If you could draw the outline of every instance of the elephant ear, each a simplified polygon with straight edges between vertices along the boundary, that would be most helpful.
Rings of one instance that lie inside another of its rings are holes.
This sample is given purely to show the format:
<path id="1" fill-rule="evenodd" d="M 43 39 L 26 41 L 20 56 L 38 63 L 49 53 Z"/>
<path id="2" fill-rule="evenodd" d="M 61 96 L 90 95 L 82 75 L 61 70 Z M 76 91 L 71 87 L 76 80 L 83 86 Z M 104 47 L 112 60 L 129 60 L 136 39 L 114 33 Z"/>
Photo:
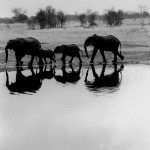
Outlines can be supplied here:
<path id="1" fill-rule="evenodd" d="M 13 40 L 9 40 L 5 48 L 5 50 L 9 50 L 7 49 L 12 50 L 13 50 L 14 45 L 13 44 Z"/>
<path id="2" fill-rule="evenodd" d="M 93 46 L 97 45 L 98 39 L 98 37 L 95 33 L 91 38 L 92 44 Z"/>
<path id="3" fill-rule="evenodd" d="M 9 40 L 9 44 L 8 44 L 11 49 L 11 50 L 15 51 L 15 50 L 18 46 L 18 40 L 14 39 L 15 40 Z"/>

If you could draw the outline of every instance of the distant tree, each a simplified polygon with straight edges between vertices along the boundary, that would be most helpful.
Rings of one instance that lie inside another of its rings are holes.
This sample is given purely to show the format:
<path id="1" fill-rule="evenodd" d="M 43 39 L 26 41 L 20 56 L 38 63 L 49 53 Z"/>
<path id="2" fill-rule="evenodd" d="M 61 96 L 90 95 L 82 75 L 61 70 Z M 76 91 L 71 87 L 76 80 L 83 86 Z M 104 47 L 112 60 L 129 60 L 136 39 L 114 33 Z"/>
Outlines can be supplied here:
<path id="1" fill-rule="evenodd" d="M 86 23 L 87 19 L 86 21 L 86 14 L 85 13 L 81 13 L 81 14 L 76 13 L 75 15 L 76 17 L 79 21 L 81 25 L 82 28 Z"/>
<path id="2" fill-rule="evenodd" d="M 46 13 L 46 19 L 47 27 L 49 28 L 53 28 L 57 26 L 57 15 L 55 9 L 51 6 L 47 6 L 45 11 Z"/>
<path id="3" fill-rule="evenodd" d="M 140 23 L 143 29 L 144 25 L 145 25 L 144 20 L 148 15 L 149 17 L 149 13 L 147 11 L 147 7 L 145 6 L 139 5 L 139 7 L 138 5 L 139 9 L 141 21 Z"/>
<path id="4" fill-rule="evenodd" d="M 98 14 L 97 12 L 90 12 L 88 15 L 88 19 L 89 25 L 90 27 L 95 26 L 97 26 L 96 22 Z"/>
<path id="5" fill-rule="evenodd" d="M 15 22 L 23 23 L 24 22 L 28 19 L 28 16 L 26 14 L 26 10 L 24 10 L 20 8 L 13 8 L 12 11 L 14 13 L 14 17 L 13 18 Z"/>
<path id="6" fill-rule="evenodd" d="M 87 9 L 86 13 L 87 21 L 89 25 L 89 27 L 96 26 L 97 26 L 96 21 L 98 18 L 98 12 L 95 11 L 94 13 L 91 9 Z"/>
<path id="7" fill-rule="evenodd" d="M 36 13 L 36 19 L 40 27 L 40 29 L 44 29 L 45 28 L 47 23 L 47 19 L 45 10 L 41 9 Z"/>
<path id="8" fill-rule="evenodd" d="M 27 24 L 29 29 L 35 29 L 37 22 L 36 17 L 34 16 L 30 16 L 32 17 L 28 18 Z"/>
<path id="9" fill-rule="evenodd" d="M 61 29 L 66 22 L 67 20 L 67 14 L 66 16 L 64 12 L 60 10 L 60 11 L 57 12 L 57 17 L 61 27 Z"/>
<path id="10" fill-rule="evenodd" d="M 114 9 L 110 9 L 109 11 L 108 9 L 108 12 L 104 14 L 104 23 L 105 23 L 110 26 L 112 27 L 115 26 L 119 26 L 124 22 L 122 22 L 124 18 L 124 12 L 121 10 L 115 11 Z"/>

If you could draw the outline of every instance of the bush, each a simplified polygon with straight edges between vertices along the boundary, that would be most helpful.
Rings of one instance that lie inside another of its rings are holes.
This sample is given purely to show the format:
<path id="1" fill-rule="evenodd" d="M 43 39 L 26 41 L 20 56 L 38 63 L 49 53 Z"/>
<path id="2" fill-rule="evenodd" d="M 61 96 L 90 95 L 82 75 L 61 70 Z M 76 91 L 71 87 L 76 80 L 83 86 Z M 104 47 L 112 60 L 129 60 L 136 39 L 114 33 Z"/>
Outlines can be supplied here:
<path id="1" fill-rule="evenodd" d="M 40 25 L 40 29 L 44 29 L 45 28 L 47 23 L 46 22 L 46 14 L 45 10 L 41 9 L 37 12 L 36 17 L 36 19 L 39 25 Z"/>
<path id="2" fill-rule="evenodd" d="M 13 8 L 12 11 L 14 14 L 13 18 L 11 18 L 15 21 L 13 22 L 23 23 L 27 21 L 28 20 L 28 16 L 26 15 L 26 11 L 21 9 L 22 8 Z"/>
<path id="3" fill-rule="evenodd" d="M 124 14 L 122 10 L 120 10 L 116 11 L 112 9 L 108 11 L 104 16 L 104 22 L 108 25 L 112 27 L 115 26 L 120 26 L 121 25 L 124 18 Z"/>
<path id="4" fill-rule="evenodd" d="M 48 28 L 55 28 L 57 25 L 57 17 L 56 12 L 54 8 L 51 7 L 53 6 L 47 6 L 46 11 L 45 9 L 46 15 L 46 23 Z"/>
<path id="5" fill-rule="evenodd" d="M 89 25 L 90 27 L 97 26 L 96 22 L 98 14 L 97 16 L 97 12 L 92 12 L 88 15 L 88 19 Z"/>
<path id="6" fill-rule="evenodd" d="M 40 26 L 40 29 L 43 29 L 47 27 L 48 28 L 54 28 L 58 26 L 60 23 L 61 28 L 66 22 L 67 21 L 67 17 L 62 11 L 56 12 L 54 8 L 51 7 L 53 6 L 47 6 L 46 9 L 40 9 L 36 14 L 36 18 L 37 22 Z"/>
<path id="7" fill-rule="evenodd" d="M 30 17 L 27 21 L 28 29 L 35 29 L 35 27 L 37 23 L 36 17 L 34 16 Z"/>
<path id="8" fill-rule="evenodd" d="M 75 15 L 76 17 L 79 21 L 81 25 L 82 28 L 86 23 L 87 21 L 87 17 L 85 13 L 78 14 L 76 13 Z"/>
<path id="9" fill-rule="evenodd" d="M 57 12 L 57 17 L 61 27 L 61 29 L 66 22 L 67 20 L 67 15 L 65 15 L 63 11 L 62 12 L 61 10 Z"/>

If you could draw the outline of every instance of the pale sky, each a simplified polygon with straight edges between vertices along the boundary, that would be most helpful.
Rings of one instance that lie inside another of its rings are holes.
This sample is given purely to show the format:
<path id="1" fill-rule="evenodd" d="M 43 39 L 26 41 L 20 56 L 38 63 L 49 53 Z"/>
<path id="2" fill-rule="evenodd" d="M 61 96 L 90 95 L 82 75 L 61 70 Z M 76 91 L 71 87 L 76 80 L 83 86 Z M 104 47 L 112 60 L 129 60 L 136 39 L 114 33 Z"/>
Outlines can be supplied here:
<path id="1" fill-rule="evenodd" d="M 150 10 L 150 0 L 0 0 L 0 17 L 11 17 L 13 16 L 12 9 L 17 7 L 27 10 L 27 15 L 30 16 L 35 15 L 35 14 L 39 9 L 40 8 L 45 8 L 50 5 L 58 11 L 59 10 L 61 10 L 68 14 L 75 14 L 75 12 L 82 13 L 86 11 L 88 9 L 99 12 L 101 15 L 104 11 L 104 10 L 112 8 L 112 7 L 116 9 L 116 10 L 121 9 L 125 11 L 138 11 L 138 5 L 146 6 L 148 9 L 149 12 Z"/>

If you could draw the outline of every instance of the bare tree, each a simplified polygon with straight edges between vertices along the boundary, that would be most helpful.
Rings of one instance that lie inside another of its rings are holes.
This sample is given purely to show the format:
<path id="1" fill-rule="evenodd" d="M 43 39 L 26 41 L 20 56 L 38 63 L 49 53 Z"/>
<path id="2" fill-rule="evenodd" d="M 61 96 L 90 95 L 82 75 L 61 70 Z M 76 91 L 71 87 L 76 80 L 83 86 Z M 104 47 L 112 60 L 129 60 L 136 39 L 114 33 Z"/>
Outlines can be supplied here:
<path id="1" fill-rule="evenodd" d="M 13 17 L 16 23 L 17 22 L 23 22 L 27 20 L 28 18 L 27 14 L 26 16 L 27 11 L 20 8 L 13 8 L 12 11 L 14 13 L 14 17 Z"/>
<path id="2" fill-rule="evenodd" d="M 46 22 L 46 13 L 44 9 L 40 9 L 36 14 L 36 19 L 40 27 L 40 29 L 44 29 L 45 28 L 47 23 Z"/>
<path id="3" fill-rule="evenodd" d="M 31 16 L 28 20 L 27 22 L 28 28 L 29 29 L 30 29 L 34 30 L 36 26 L 37 22 L 36 17 L 35 16 Z"/>
<path id="4" fill-rule="evenodd" d="M 58 21 L 59 21 L 60 23 L 61 29 L 66 22 L 67 20 L 67 14 L 66 16 L 64 12 L 60 10 L 60 11 L 57 12 Z"/>
<path id="5" fill-rule="evenodd" d="M 86 20 L 87 22 L 86 18 L 87 20 L 86 15 L 85 13 L 81 13 L 81 14 L 76 13 L 75 15 L 76 17 L 79 21 L 81 25 L 81 27 L 85 26 L 83 25 L 86 24 Z"/>
<path id="6" fill-rule="evenodd" d="M 145 24 L 144 21 L 145 17 L 147 17 L 146 13 L 147 14 L 149 14 L 147 11 L 147 7 L 145 6 L 139 5 L 138 7 L 140 12 L 141 20 L 141 25 L 143 30 Z"/>
<path id="7" fill-rule="evenodd" d="M 46 20 L 48 28 L 52 28 L 56 27 L 57 23 L 57 15 L 55 9 L 51 6 L 47 6 L 45 11 L 46 13 Z"/>
<path id="8" fill-rule="evenodd" d="M 98 12 L 94 11 L 96 12 L 92 12 L 89 8 L 87 11 L 87 16 L 88 22 L 90 27 L 95 26 L 97 26 L 96 21 L 98 17 Z"/>
<path id="9" fill-rule="evenodd" d="M 106 14 L 105 12 L 103 20 L 104 22 L 105 23 L 110 26 L 112 27 L 117 26 L 122 26 L 120 25 L 124 22 L 122 22 L 124 18 L 124 12 L 121 10 L 115 11 L 113 7 L 112 9 L 108 10 L 107 9 L 107 13 L 105 10 Z"/>

